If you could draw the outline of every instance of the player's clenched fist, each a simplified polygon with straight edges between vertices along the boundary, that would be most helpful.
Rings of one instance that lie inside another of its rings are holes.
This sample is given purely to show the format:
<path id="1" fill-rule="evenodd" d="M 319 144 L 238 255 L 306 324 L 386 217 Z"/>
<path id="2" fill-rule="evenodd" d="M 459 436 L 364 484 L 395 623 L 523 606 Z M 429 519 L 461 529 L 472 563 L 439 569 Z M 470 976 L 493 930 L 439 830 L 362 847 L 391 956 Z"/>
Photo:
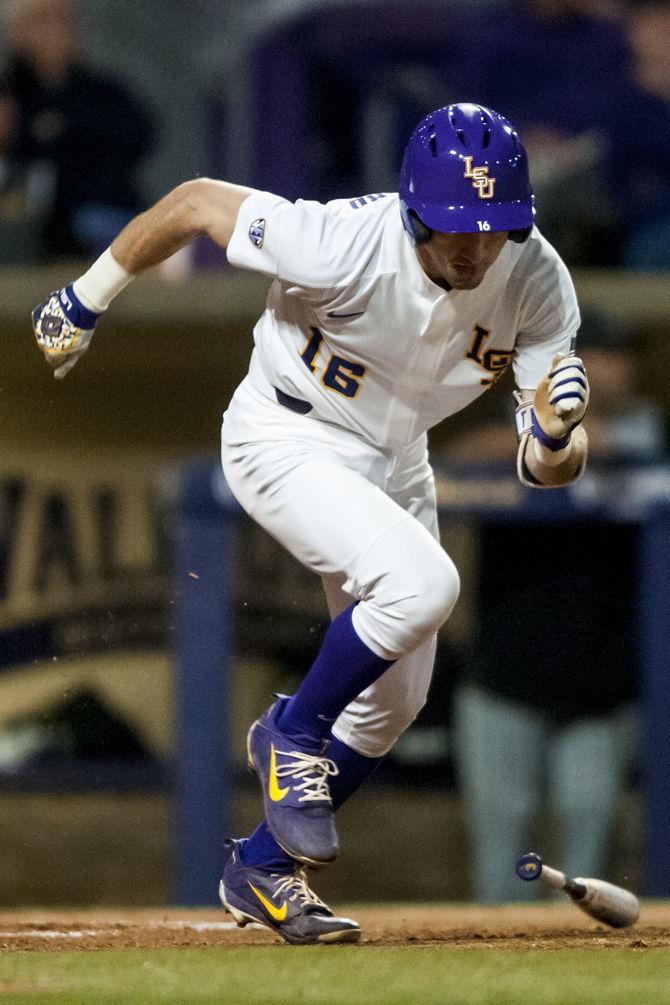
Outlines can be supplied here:
<path id="1" fill-rule="evenodd" d="M 588 404 L 589 394 L 589 387 L 584 365 L 578 357 L 559 354 L 554 356 L 548 375 L 539 383 L 535 393 L 533 408 L 533 431 L 538 441 L 556 450 L 559 444 L 564 445 L 573 429 L 582 421 Z"/>
<path id="2" fill-rule="evenodd" d="M 32 316 L 33 330 L 38 343 L 47 361 L 54 369 L 54 376 L 58 379 L 65 377 L 88 347 L 99 315 L 89 310 L 79 301 L 70 285 L 52 293 L 47 300 L 34 309 Z"/>

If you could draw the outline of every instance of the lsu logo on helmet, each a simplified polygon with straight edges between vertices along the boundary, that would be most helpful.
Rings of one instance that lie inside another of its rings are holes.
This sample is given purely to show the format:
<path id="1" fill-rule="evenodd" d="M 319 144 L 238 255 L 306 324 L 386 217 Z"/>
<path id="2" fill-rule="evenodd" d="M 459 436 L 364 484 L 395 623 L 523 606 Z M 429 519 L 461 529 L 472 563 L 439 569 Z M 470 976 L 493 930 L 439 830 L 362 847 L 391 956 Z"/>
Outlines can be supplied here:
<path id="1" fill-rule="evenodd" d="M 489 170 L 488 166 L 473 166 L 473 156 L 463 156 L 464 168 L 464 178 L 468 178 L 472 179 L 472 184 L 477 190 L 479 198 L 488 199 L 493 198 L 495 182 L 495 177 L 489 177 Z"/>

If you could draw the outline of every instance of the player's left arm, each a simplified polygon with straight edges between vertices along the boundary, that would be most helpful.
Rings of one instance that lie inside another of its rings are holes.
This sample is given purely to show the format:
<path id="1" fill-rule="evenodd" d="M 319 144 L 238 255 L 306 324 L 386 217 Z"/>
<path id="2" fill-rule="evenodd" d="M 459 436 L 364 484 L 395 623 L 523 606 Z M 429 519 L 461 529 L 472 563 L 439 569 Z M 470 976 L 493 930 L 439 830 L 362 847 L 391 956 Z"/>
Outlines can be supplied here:
<path id="1" fill-rule="evenodd" d="M 584 469 L 588 450 L 587 434 L 581 424 L 588 404 L 589 387 L 584 365 L 578 357 L 557 353 L 553 358 L 549 371 L 535 390 L 520 390 L 517 412 L 517 426 L 520 437 L 517 466 L 518 475 L 523 484 L 533 487 L 549 488 L 563 486 L 577 479 Z"/>

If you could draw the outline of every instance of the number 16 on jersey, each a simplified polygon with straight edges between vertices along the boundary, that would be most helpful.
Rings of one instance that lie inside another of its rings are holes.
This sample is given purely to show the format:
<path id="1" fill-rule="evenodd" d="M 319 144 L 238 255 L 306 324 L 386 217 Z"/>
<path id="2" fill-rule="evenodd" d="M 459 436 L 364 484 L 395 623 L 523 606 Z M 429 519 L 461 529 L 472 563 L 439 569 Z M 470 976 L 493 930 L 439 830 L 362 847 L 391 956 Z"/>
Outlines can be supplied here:
<path id="1" fill-rule="evenodd" d="M 350 361 L 340 356 L 333 354 L 323 370 L 320 378 L 323 386 L 348 398 L 354 398 L 359 390 L 361 380 L 365 375 L 367 369 L 364 365 Z M 315 327 L 311 327 L 311 336 L 300 356 L 310 372 L 316 373 L 318 369 L 317 359 L 323 339 L 322 333 Z"/>

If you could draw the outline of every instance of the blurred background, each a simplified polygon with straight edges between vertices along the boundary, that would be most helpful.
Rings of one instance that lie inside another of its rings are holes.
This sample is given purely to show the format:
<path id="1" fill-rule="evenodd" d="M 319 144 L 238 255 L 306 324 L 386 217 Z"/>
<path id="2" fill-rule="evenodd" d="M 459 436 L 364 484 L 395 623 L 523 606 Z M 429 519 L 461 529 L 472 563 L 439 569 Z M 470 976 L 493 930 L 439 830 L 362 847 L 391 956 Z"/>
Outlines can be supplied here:
<path id="1" fill-rule="evenodd" d="M 299 198 L 329 199 L 395 189 L 402 149 L 417 121 L 432 108 L 454 101 L 481 101 L 512 119 L 528 148 L 541 228 L 571 267 L 585 318 L 579 345 L 592 383 L 590 468 L 578 485 L 530 503 L 514 472 L 516 445 L 509 374 L 471 408 L 431 432 L 433 459 L 440 476 L 443 540 L 464 578 L 462 598 L 443 634 L 429 703 L 372 781 L 341 813 L 341 861 L 317 880 L 320 895 L 343 898 L 507 901 L 535 894 L 512 874 L 516 856 L 533 846 L 557 866 L 670 896 L 670 848 L 652 844 L 668 829 L 667 751 L 670 605 L 662 562 L 667 553 L 670 277 L 670 5 L 658 0 L 1 0 L 0 14 L 0 329 L 8 351 L 0 382 L 3 441 L 0 504 L 0 905 L 212 902 L 223 827 L 240 836 L 256 823 L 260 802 L 243 760 L 245 730 L 275 690 L 290 692 L 313 658 L 326 618 L 319 584 L 260 530 L 206 493 L 186 499 L 184 464 L 216 471 L 220 416 L 246 368 L 267 282 L 262 277 L 228 269 L 223 251 L 202 240 L 127 288 L 101 326 L 92 350 L 64 384 L 56 383 L 30 338 L 29 309 L 99 255 L 129 218 L 183 180 L 205 174 Z M 187 559 L 202 522 L 215 533 L 223 507 L 228 516 L 213 583 Z M 213 726 L 186 685 L 208 667 Z"/>

